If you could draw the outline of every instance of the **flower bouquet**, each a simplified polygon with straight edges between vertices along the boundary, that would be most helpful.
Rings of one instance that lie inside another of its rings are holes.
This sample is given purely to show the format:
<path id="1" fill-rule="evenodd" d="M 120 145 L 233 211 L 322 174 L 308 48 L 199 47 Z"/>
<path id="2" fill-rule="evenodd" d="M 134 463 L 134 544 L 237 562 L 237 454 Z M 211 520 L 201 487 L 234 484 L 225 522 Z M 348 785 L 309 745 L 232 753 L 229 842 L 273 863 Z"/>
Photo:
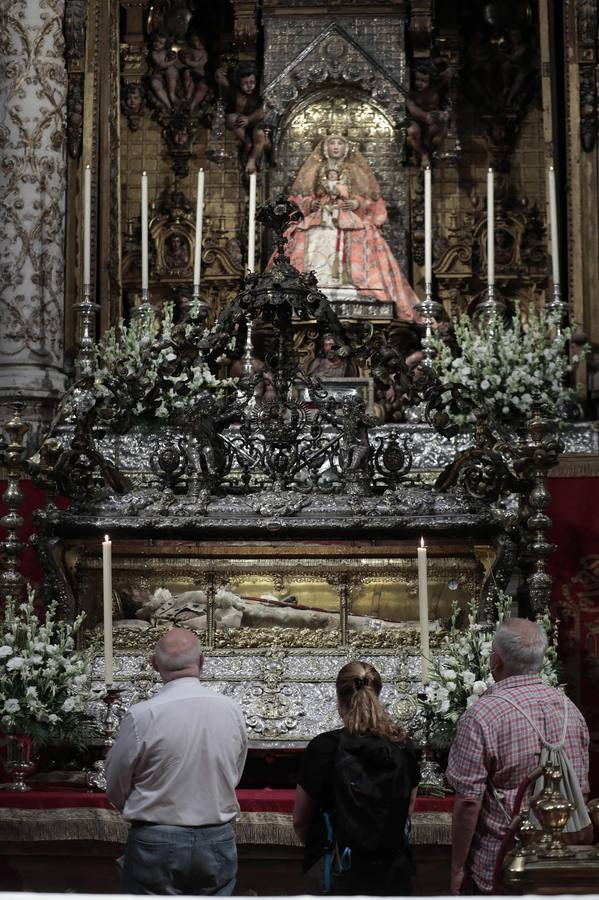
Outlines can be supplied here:
<path id="1" fill-rule="evenodd" d="M 57 621 L 57 602 L 49 604 L 42 621 L 35 610 L 33 590 L 29 589 L 27 601 L 17 605 L 12 602 L 6 604 L 4 618 L 0 623 L 0 726 L 6 734 L 29 736 L 35 748 L 51 742 L 67 743 L 80 748 L 86 745 L 95 728 L 88 710 L 88 702 L 99 697 L 91 692 L 93 648 L 83 653 L 75 650 L 75 638 L 83 620 L 83 615 L 78 616 L 73 623 Z"/>
<path id="2" fill-rule="evenodd" d="M 461 611 L 455 606 L 448 632 L 445 636 L 437 657 L 431 662 L 430 681 L 419 701 L 427 721 L 427 742 L 430 749 L 436 752 L 447 750 L 455 736 L 458 721 L 463 712 L 478 700 L 494 680 L 491 674 L 489 660 L 493 638 L 497 627 L 496 623 L 477 623 L 476 604 L 473 600 L 469 608 L 466 628 L 458 628 L 457 621 Z M 536 618 L 548 635 L 548 648 L 540 675 L 548 684 L 555 686 L 559 684 L 557 652 L 557 624 L 546 611 Z M 512 598 L 498 591 L 497 608 L 499 624 L 510 617 Z"/>
<path id="3" fill-rule="evenodd" d="M 174 322 L 174 307 L 172 303 L 164 303 L 159 317 L 153 310 L 148 316 L 134 318 L 128 325 L 122 319 L 117 328 L 109 328 L 95 347 L 94 393 L 105 406 L 103 418 L 109 420 L 108 412 L 112 410 L 115 424 L 121 421 L 128 426 L 131 420 L 147 416 L 174 422 L 189 413 L 198 399 L 207 393 L 219 394 L 235 385 L 234 379 L 218 379 L 194 344 L 200 326 L 196 319 L 198 310 L 192 306 L 188 323 L 176 326 Z"/>
<path id="4" fill-rule="evenodd" d="M 465 314 L 454 323 L 454 345 L 444 342 L 441 336 L 432 336 L 436 355 L 431 365 L 446 389 L 441 397 L 446 413 L 453 422 L 462 425 L 476 422 L 476 412 L 486 413 L 497 422 L 508 423 L 522 421 L 532 413 L 533 406 L 540 405 L 547 413 L 559 420 L 567 417 L 568 411 L 576 406 L 575 390 L 566 383 L 578 360 L 578 356 L 568 356 L 568 345 L 572 336 L 572 328 L 557 328 L 556 317 L 529 306 L 526 321 L 522 321 L 520 309 L 517 305 L 510 325 L 506 328 L 502 316 L 495 310 L 484 324 L 476 324 Z"/>

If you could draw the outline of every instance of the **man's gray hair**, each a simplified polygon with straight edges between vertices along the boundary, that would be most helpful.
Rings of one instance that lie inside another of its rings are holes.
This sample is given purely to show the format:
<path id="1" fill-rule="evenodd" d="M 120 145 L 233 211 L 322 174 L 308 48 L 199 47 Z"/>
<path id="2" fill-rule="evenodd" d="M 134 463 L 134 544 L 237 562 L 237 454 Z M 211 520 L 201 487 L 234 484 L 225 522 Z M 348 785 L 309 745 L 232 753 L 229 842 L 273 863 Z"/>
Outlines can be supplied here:
<path id="1" fill-rule="evenodd" d="M 499 625 L 493 641 L 493 650 L 497 652 L 511 675 L 520 675 L 537 674 L 541 669 L 548 644 L 546 633 L 539 624 L 515 618 L 505 621 Z"/>
<path id="2" fill-rule="evenodd" d="M 169 652 L 160 641 L 156 646 L 154 654 L 157 667 L 159 671 L 166 673 L 171 673 L 183 670 L 195 665 L 199 665 L 202 652 L 202 647 L 200 642 L 195 636 L 190 633 L 189 647 L 178 653 Z"/>

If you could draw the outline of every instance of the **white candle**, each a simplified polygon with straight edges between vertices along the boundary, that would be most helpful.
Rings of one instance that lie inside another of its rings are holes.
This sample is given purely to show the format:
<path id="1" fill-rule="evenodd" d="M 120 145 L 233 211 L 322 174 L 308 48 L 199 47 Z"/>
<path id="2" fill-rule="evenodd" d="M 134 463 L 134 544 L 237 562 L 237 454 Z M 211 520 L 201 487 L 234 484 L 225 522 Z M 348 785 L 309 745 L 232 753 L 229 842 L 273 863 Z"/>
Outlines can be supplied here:
<path id="1" fill-rule="evenodd" d="M 141 290 L 148 290 L 149 285 L 148 270 L 148 180 L 146 172 L 143 171 L 141 185 L 141 248 L 142 252 L 141 269 Z"/>
<path id="2" fill-rule="evenodd" d="M 194 255 L 194 270 L 193 281 L 194 291 L 198 291 L 200 282 L 203 221 L 204 187 L 204 170 L 200 169 L 197 176 L 196 222 L 195 250 Z"/>
<path id="3" fill-rule="evenodd" d="M 418 570 L 418 585 L 421 652 L 421 670 L 423 683 L 427 683 L 428 679 L 429 649 L 429 627 L 428 604 L 427 559 L 427 552 L 424 542 L 424 538 L 421 538 L 421 545 L 417 548 Z"/>
<path id="4" fill-rule="evenodd" d="M 424 217 L 425 239 L 425 283 L 428 284 L 432 283 L 432 201 L 431 178 L 431 170 L 428 165 L 424 172 Z"/>
<path id="5" fill-rule="evenodd" d="M 256 204 L 256 195 L 257 183 L 256 172 L 250 174 L 249 179 L 249 211 L 248 234 L 248 256 L 247 267 L 250 273 L 255 271 L 255 226 Z"/>
<path id="6" fill-rule="evenodd" d="M 552 270 L 553 283 L 558 285 L 560 284 L 559 253 L 558 225 L 555 171 L 553 166 L 550 165 L 548 175 L 549 200 L 550 214 L 551 248 Z"/>
<path id="7" fill-rule="evenodd" d="M 104 635 L 104 668 L 105 674 L 104 679 L 107 686 L 113 684 L 113 660 L 112 627 L 112 545 L 107 534 L 102 545 L 103 573 L 103 613 Z"/>
<path id="8" fill-rule="evenodd" d="M 91 284 L 91 170 L 89 164 L 85 166 L 84 175 L 84 212 L 83 235 L 83 283 L 85 287 Z"/>
<path id="9" fill-rule="evenodd" d="M 494 179 L 493 170 L 489 168 L 487 174 L 487 253 L 488 275 L 488 285 L 492 287 L 495 283 L 495 251 L 494 218 Z"/>

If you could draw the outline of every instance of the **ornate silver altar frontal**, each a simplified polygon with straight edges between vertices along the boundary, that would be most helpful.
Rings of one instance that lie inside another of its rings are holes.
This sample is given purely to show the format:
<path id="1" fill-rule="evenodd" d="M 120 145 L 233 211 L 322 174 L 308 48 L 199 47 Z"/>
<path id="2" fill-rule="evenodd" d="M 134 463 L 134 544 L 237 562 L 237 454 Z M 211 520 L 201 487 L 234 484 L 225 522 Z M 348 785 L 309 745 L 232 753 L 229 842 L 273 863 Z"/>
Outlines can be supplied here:
<path id="1" fill-rule="evenodd" d="M 259 654 L 224 650 L 207 652 L 201 681 L 207 686 L 236 700 L 243 710 L 251 746 L 286 747 L 302 746 L 319 732 L 341 726 L 336 706 L 335 679 L 340 668 L 352 659 L 365 658 L 377 668 L 383 681 L 381 699 L 394 719 L 400 722 L 418 738 L 422 728 L 416 695 L 422 687 L 420 680 L 420 658 L 417 650 L 408 650 L 401 653 L 370 651 L 363 653 L 334 650 L 322 651 L 317 655 L 295 651 L 267 650 Z M 118 686 L 122 688 L 122 710 L 156 692 L 161 687 L 155 672 L 149 667 L 146 656 L 117 654 L 115 658 L 115 674 Z M 102 660 L 96 659 L 96 676 L 101 677 Z"/>

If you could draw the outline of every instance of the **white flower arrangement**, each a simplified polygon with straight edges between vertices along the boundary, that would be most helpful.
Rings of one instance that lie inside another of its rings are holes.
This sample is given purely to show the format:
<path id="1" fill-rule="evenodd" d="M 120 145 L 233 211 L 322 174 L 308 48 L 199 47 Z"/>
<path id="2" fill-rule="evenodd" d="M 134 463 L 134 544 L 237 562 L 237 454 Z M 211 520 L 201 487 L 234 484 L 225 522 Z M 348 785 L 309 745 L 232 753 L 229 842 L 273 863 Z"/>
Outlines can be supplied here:
<path id="1" fill-rule="evenodd" d="M 234 379 L 218 379 L 198 352 L 182 359 L 173 340 L 174 308 L 173 303 L 165 303 L 159 316 L 153 311 L 147 316 L 134 318 L 128 325 L 122 320 L 116 328 L 109 328 L 95 347 L 94 391 L 109 405 L 136 418 L 149 414 L 163 420 L 175 420 L 189 411 L 198 397 L 207 392 L 217 393 L 235 385 Z M 193 326 L 186 325 L 186 336 Z"/>
<path id="2" fill-rule="evenodd" d="M 436 353 L 432 365 L 446 389 L 442 397 L 446 411 L 452 420 L 460 425 L 475 422 L 474 409 L 486 411 L 499 421 L 508 422 L 529 416 L 535 404 L 539 404 L 550 414 L 562 419 L 568 407 L 575 403 L 575 390 L 567 385 L 567 379 L 578 359 L 575 355 L 568 357 L 568 345 L 572 336 L 572 328 L 558 329 L 556 317 L 530 306 L 524 322 L 518 305 L 508 328 L 496 309 L 487 322 L 476 326 L 468 315 L 462 315 L 453 326 L 457 351 L 445 342 L 441 335 L 433 336 L 433 343 Z"/>
<path id="3" fill-rule="evenodd" d="M 467 625 L 464 629 L 456 627 L 460 610 L 455 606 L 449 629 L 443 640 L 438 656 L 432 662 L 429 676 L 430 681 L 419 701 L 428 719 L 428 744 L 434 750 L 447 749 L 455 735 L 458 720 L 465 710 L 477 702 L 480 697 L 494 681 L 490 671 L 489 657 L 497 624 L 477 623 L 476 604 L 473 600 L 469 607 Z M 553 686 L 559 685 L 557 647 L 557 625 L 547 610 L 536 619 L 546 632 L 548 639 L 548 648 L 540 675 L 545 682 Z M 509 618 L 512 600 L 508 595 L 498 592 L 497 608 L 499 624 Z"/>
<path id="4" fill-rule="evenodd" d="M 27 735 L 32 738 L 35 745 L 40 746 L 51 740 L 82 746 L 93 723 L 88 712 L 88 702 L 99 697 L 91 692 L 93 649 L 83 654 L 75 649 L 75 638 L 83 620 L 83 615 L 78 616 L 72 624 L 57 620 L 57 604 L 53 601 L 45 611 L 44 621 L 40 620 L 35 610 L 33 590 L 29 589 L 27 601 L 15 606 L 13 602 L 7 602 L 0 626 L 0 726 L 6 733 Z"/>

